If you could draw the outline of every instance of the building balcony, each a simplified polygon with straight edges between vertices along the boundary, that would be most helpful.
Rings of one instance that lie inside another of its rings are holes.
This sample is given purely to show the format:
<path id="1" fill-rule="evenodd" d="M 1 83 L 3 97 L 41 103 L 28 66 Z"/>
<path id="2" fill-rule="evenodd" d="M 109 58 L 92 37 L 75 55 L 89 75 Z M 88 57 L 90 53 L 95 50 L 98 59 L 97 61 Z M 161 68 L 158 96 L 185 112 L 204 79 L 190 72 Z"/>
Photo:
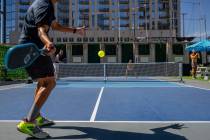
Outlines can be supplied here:
<path id="1" fill-rule="evenodd" d="M 89 5 L 89 0 L 79 0 L 79 4 L 82 5 Z"/>
<path id="2" fill-rule="evenodd" d="M 104 9 L 99 9 L 99 12 L 109 12 L 109 8 L 102 8 Z"/>
<path id="3" fill-rule="evenodd" d="M 108 16 L 103 16 L 98 19 L 102 20 L 109 20 L 110 17 Z"/>
<path id="4" fill-rule="evenodd" d="M 89 9 L 79 9 L 79 12 L 82 13 L 89 13 Z"/>
<path id="5" fill-rule="evenodd" d="M 129 8 L 125 8 L 127 9 L 120 9 L 120 12 L 129 12 L 130 11 Z"/>
<path id="6" fill-rule="evenodd" d="M 129 0 L 120 0 L 120 2 L 118 3 L 123 4 L 129 4 Z"/>
<path id="7" fill-rule="evenodd" d="M 125 17 L 120 17 L 121 20 L 129 20 L 129 16 Z"/>
<path id="8" fill-rule="evenodd" d="M 150 18 L 149 14 L 148 16 L 139 16 L 139 19 L 145 19 L 145 18 L 149 19 Z"/>
<path id="9" fill-rule="evenodd" d="M 98 1 L 99 4 L 104 5 L 109 5 L 109 0 L 102 0 Z"/>
<path id="10" fill-rule="evenodd" d="M 165 12 L 164 11 L 168 12 L 169 10 L 169 8 L 159 8 L 159 11 Z"/>
<path id="11" fill-rule="evenodd" d="M 129 24 L 121 24 L 120 27 L 129 27 Z"/>
<path id="12" fill-rule="evenodd" d="M 169 16 L 159 16 L 159 19 L 169 19 L 171 17 Z"/>
<path id="13" fill-rule="evenodd" d="M 82 20 L 87 20 L 88 22 L 89 18 L 88 16 L 79 16 L 79 19 Z"/>
<path id="14" fill-rule="evenodd" d="M 25 2 L 21 1 L 17 3 L 20 5 L 31 5 L 31 2 Z"/>

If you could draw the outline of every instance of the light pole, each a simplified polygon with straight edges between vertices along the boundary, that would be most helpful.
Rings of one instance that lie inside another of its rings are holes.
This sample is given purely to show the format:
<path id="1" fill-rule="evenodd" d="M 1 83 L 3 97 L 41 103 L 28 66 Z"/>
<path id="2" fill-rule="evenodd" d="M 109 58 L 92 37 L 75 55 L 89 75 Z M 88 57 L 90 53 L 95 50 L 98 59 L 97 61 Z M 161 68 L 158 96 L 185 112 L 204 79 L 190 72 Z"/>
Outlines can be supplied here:
<path id="1" fill-rule="evenodd" d="M 207 39 L 207 25 L 206 16 L 204 16 L 203 21 L 204 19 L 204 23 L 205 33 L 205 39 Z"/>
<path id="2" fill-rule="evenodd" d="M 6 0 L 1 0 L 1 12 L 0 10 L 1 18 L 1 43 L 6 43 Z"/>

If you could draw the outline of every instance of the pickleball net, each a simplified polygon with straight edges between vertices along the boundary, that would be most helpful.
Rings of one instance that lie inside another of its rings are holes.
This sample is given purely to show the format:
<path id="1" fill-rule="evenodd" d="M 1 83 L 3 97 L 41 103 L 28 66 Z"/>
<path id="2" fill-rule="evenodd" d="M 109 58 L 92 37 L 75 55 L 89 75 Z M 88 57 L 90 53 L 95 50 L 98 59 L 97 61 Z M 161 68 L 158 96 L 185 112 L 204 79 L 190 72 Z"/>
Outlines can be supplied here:
<path id="1" fill-rule="evenodd" d="M 73 63 L 56 63 L 56 70 L 57 78 L 61 81 L 94 81 L 106 81 L 104 82 L 113 81 L 126 81 L 124 82 L 131 81 L 135 81 L 139 82 L 141 81 L 145 82 L 156 81 L 156 82 L 167 81 L 179 82 L 182 81 L 182 64 L 180 63 L 168 62 L 163 62 L 159 63 L 133 63 L 129 64 L 125 63 L 102 63 L 98 64 L 84 63 L 79 64 Z"/>

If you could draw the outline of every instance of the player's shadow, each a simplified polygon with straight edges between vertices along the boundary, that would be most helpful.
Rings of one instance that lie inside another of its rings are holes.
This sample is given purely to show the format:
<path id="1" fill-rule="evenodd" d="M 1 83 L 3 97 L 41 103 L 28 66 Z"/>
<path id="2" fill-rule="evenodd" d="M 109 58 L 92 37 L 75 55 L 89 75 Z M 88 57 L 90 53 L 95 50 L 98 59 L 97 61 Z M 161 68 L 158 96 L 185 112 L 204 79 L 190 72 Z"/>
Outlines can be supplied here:
<path id="1" fill-rule="evenodd" d="M 87 139 L 106 140 L 188 140 L 183 136 L 179 136 L 181 135 L 175 134 L 164 130 L 170 129 L 174 129 L 178 130 L 184 128 L 183 125 L 178 124 L 174 124 L 168 126 L 151 129 L 152 133 L 151 134 L 134 132 L 118 131 L 111 130 L 99 128 L 87 127 L 69 126 L 59 126 L 49 127 L 52 129 L 59 129 L 75 130 L 82 132 L 83 134 L 68 135 L 64 136 L 52 137 L 49 139 L 74 139 L 78 140 L 83 139 Z"/>

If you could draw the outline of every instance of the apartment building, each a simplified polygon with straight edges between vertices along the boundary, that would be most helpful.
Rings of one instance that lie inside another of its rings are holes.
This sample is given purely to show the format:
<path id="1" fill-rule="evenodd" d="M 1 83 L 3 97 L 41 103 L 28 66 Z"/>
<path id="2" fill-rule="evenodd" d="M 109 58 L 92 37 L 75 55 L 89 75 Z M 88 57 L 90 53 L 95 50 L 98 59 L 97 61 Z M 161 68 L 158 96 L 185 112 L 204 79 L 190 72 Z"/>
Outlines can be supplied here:
<path id="1" fill-rule="evenodd" d="M 56 7 L 56 16 L 59 22 L 67 26 L 72 26 L 76 27 L 81 26 L 86 26 L 87 30 L 86 35 L 83 37 L 69 33 L 51 32 L 51 37 L 56 44 L 66 44 L 67 60 L 68 62 L 79 63 L 98 63 L 102 62 L 111 63 L 126 63 L 130 58 L 135 62 L 154 62 L 177 61 L 185 61 L 186 57 L 184 55 L 184 45 L 177 43 L 176 37 L 181 35 L 181 28 L 180 21 L 181 23 L 180 14 L 180 0 L 106 0 L 60 0 Z M 101 49 L 106 52 L 106 58 L 101 59 L 97 56 L 97 52 Z"/>

